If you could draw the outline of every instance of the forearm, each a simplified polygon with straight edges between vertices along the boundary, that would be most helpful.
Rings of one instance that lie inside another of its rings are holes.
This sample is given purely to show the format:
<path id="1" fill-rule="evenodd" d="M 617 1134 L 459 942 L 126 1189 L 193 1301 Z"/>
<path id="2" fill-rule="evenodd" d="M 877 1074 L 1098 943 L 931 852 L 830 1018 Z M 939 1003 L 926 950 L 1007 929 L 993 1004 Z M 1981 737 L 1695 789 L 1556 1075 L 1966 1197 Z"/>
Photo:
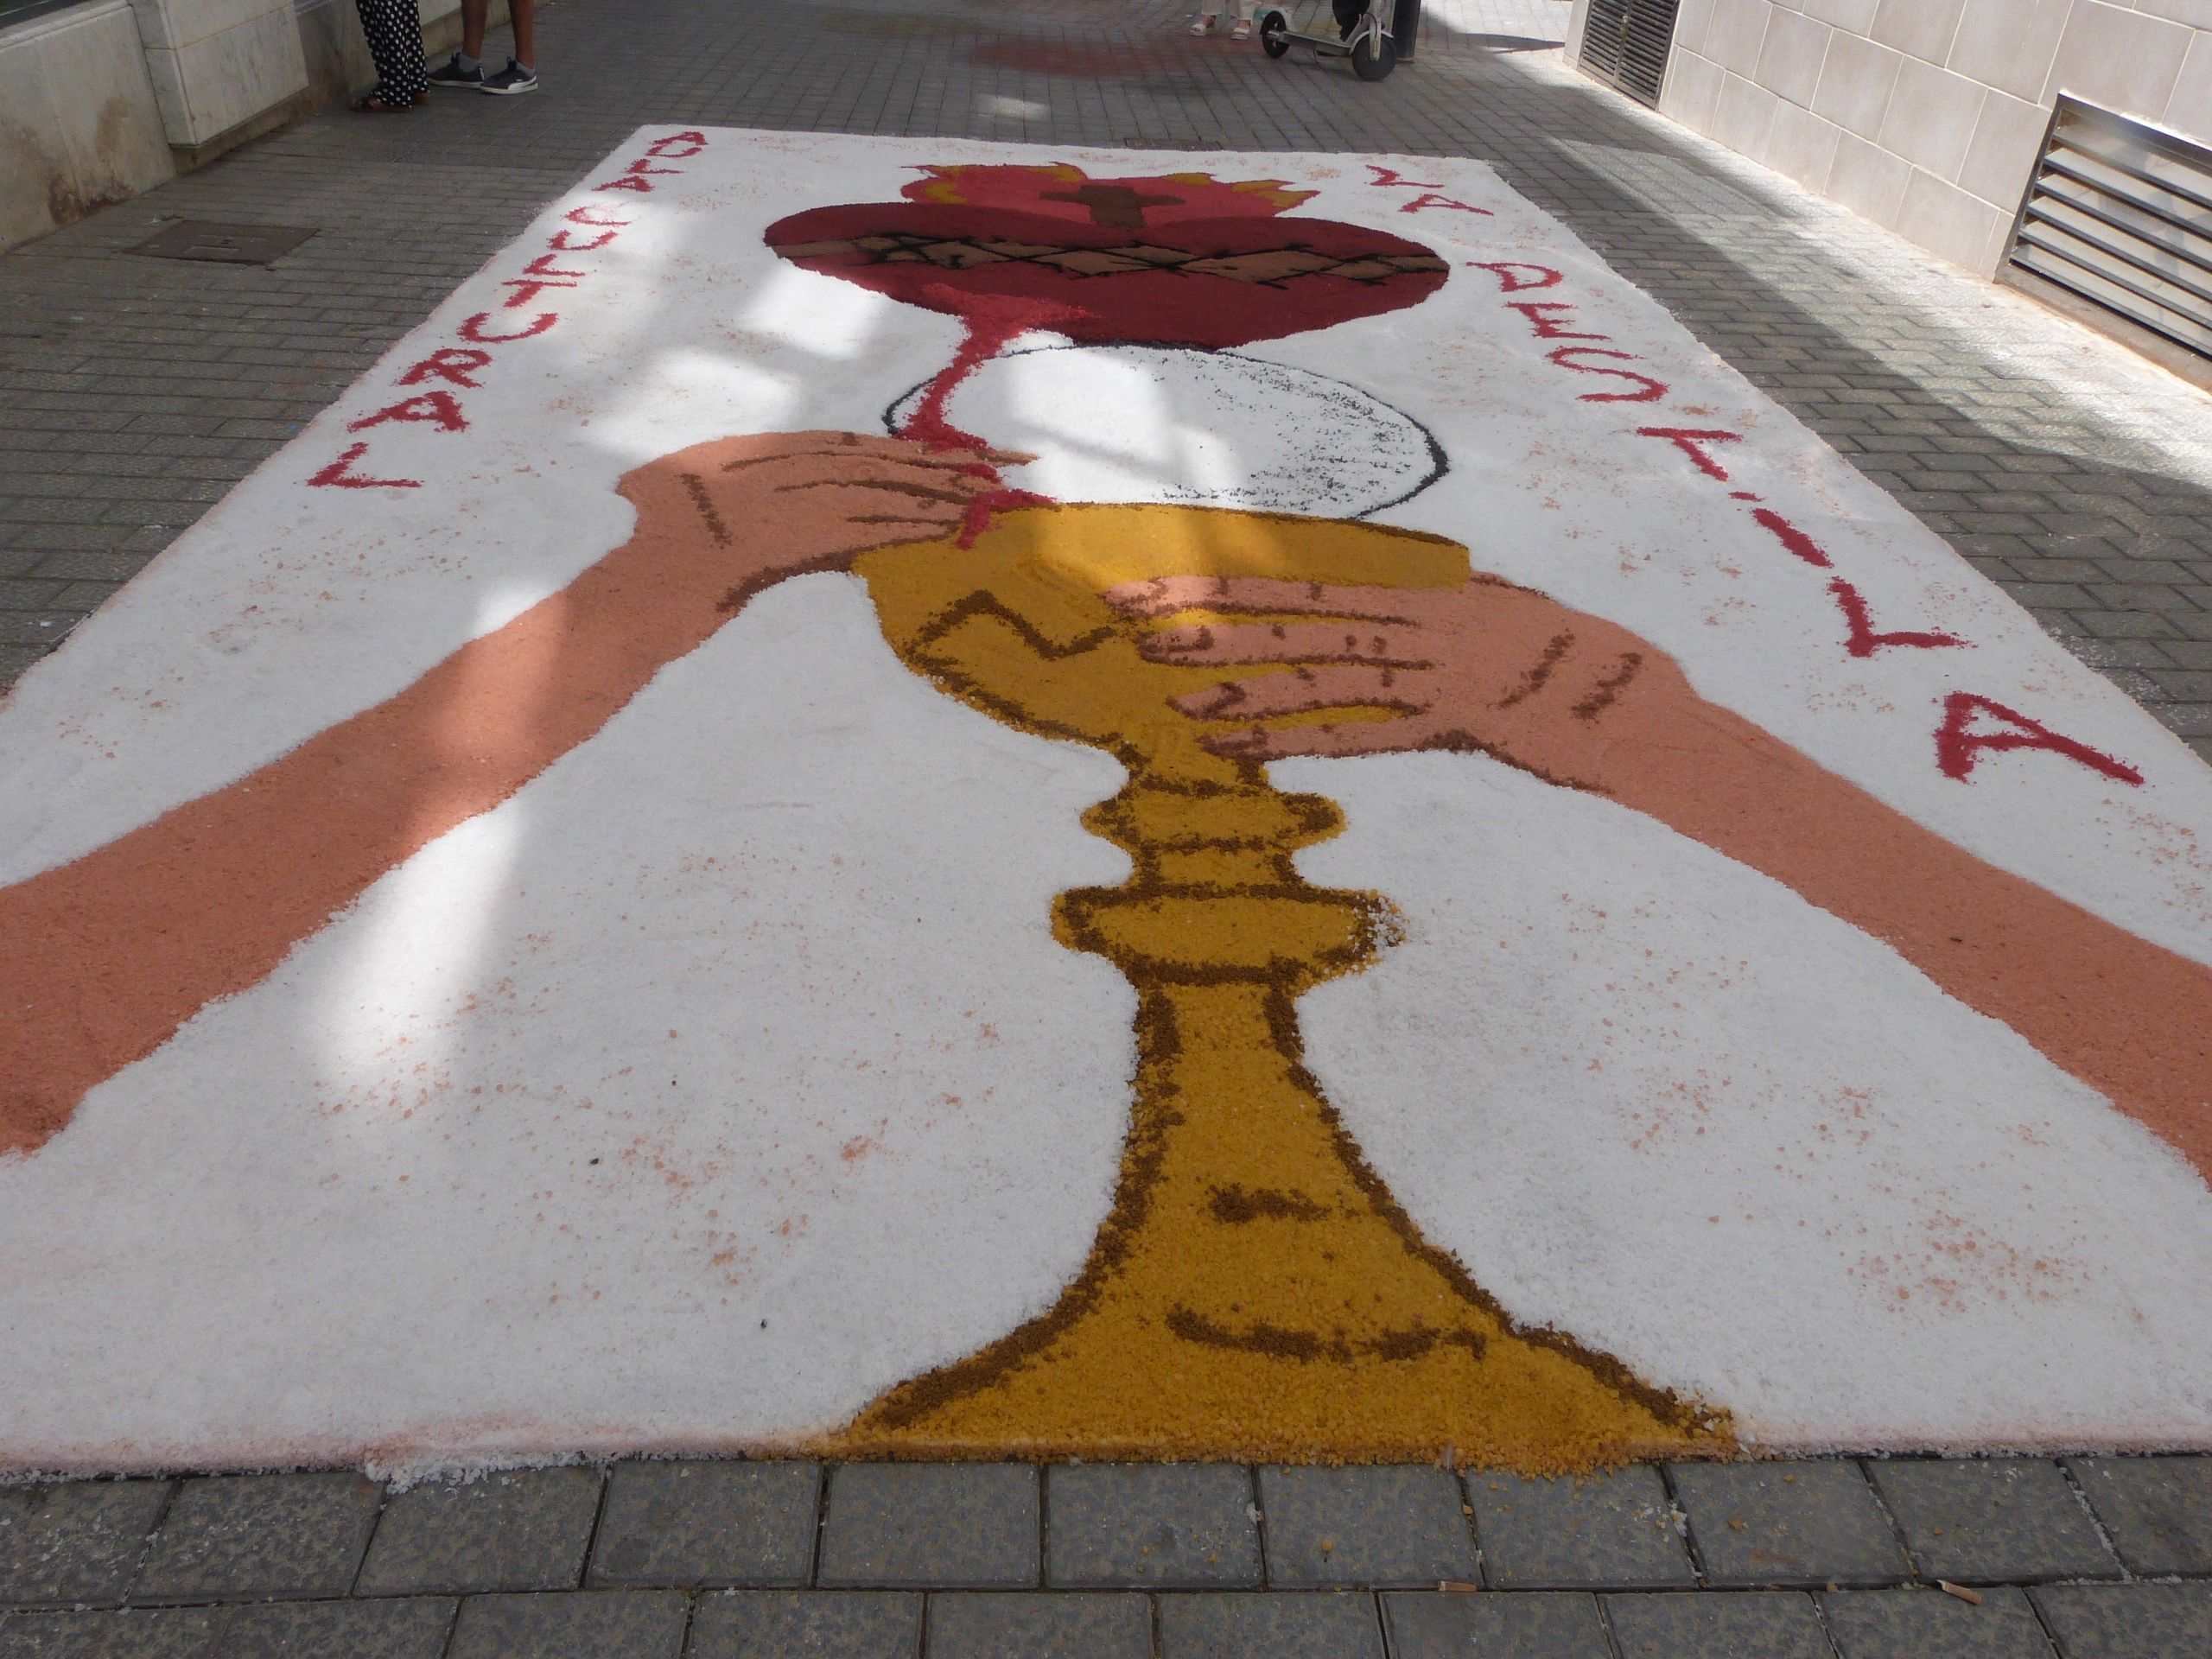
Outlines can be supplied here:
<path id="1" fill-rule="evenodd" d="M 1618 798 L 1791 887 L 1809 901 L 1889 944 L 1949 995 L 2012 1027 L 2055 1064 L 2094 1087 L 2180 1150 L 2212 1181 L 2212 969 L 2144 940 L 2029 881 L 1986 863 L 1733 715 L 1704 703 L 1696 720 L 1669 740 L 1638 749 L 1608 781 Z"/>

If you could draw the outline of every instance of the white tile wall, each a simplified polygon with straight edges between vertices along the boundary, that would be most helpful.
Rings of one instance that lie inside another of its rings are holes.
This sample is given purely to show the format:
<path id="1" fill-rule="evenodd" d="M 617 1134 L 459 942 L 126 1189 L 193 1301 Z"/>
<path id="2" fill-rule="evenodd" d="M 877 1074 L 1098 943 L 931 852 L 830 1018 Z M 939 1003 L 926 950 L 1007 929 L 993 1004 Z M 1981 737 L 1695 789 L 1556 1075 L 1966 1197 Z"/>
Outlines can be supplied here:
<path id="1" fill-rule="evenodd" d="M 1955 262 L 1986 274 L 1995 271 L 2060 92 L 2212 144 L 2212 0 L 1683 0 L 1661 112 L 1776 168 Z M 1575 0 L 1578 28 L 1589 0 Z"/>
<path id="2" fill-rule="evenodd" d="M 70 9 L 0 30 L 0 249 L 31 239 L 97 206 L 133 195 L 175 175 L 154 93 L 139 55 L 135 20 L 121 0 Z"/>

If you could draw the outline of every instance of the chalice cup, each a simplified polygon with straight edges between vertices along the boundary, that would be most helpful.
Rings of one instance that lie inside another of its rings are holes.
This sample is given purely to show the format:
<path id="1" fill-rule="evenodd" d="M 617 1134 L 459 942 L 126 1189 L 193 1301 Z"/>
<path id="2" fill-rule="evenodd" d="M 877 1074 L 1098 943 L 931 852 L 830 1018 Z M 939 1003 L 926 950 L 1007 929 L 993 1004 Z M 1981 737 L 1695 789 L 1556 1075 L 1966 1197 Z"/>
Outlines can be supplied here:
<path id="1" fill-rule="evenodd" d="M 1052 922 L 1062 944 L 1110 959 L 1138 991 L 1133 1112 L 1112 1207 L 1078 1275 L 1051 1309 L 972 1356 L 896 1385 L 820 1448 L 833 1456 L 1036 1456 L 1327 1460 L 1459 1459 L 1541 1471 L 1726 1446 L 1726 1424 L 1562 1333 L 1518 1325 L 1451 1255 L 1428 1243 L 1370 1166 L 1303 1062 L 1295 1002 L 1313 984 L 1363 969 L 1397 936 L 1396 912 L 1379 893 L 1314 886 L 1298 874 L 1294 853 L 1338 832 L 1343 814 L 1324 797 L 1275 790 L 1259 763 L 1217 755 L 1170 699 L 1215 683 L 1217 673 L 1141 655 L 1145 629 L 1102 597 L 1118 584 L 1163 576 L 1262 576 L 1336 585 L 1456 587 L 1469 575 L 1465 550 L 1440 537 L 1361 523 L 1186 506 L 1056 505 L 1005 512 L 966 547 L 951 539 L 881 548 L 858 561 L 888 641 L 905 663 L 950 695 L 1017 728 L 1099 747 L 1128 769 L 1127 785 L 1083 818 L 1134 861 L 1125 883 L 1059 894 Z"/>

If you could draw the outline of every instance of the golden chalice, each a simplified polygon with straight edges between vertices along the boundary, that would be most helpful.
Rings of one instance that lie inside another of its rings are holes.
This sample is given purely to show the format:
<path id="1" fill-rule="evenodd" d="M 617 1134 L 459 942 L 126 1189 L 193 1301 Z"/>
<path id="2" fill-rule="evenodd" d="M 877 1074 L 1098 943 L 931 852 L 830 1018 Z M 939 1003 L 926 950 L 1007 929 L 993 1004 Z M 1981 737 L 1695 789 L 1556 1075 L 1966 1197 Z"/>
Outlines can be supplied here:
<path id="1" fill-rule="evenodd" d="M 1126 787 L 1085 814 L 1085 827 L 1128 852 L 1135 868 L 1122 886 L 1062 893 L 1053 916 L 1059 940 L 1111 959 L 1139 991 L 1134 1111 L 1115 1201 L 1081 1274 L 1049 1311 L 969 1357 L 893 1388 L 823 1448 L 837 1455 L 1395 1459 L 1446 1457 L 1546 1470 L 1682 1449 L 1726 1438 L 1722 1427 L 1568 1337 L 1517 1327 L 1452 1257 L 1426 1241 L 1369 1166 L 1302 1063 L 1295 1001 L 1314 983 L 1368 965 L 1395 936 L 1395 911 L 1378 893 L 1314 887 L 1298 875 L 1293 853 L 1338 832 L 1343 815 L 1325 798 L 1276 791 L 1259 766 L 1205 747 L 1207 728 L 1168 705 L 1218 675 L 1140 654 L 1144 628 L 1101 597 L 1116 585 L 1165 575 L 1262 576 L 1335 584 L 1456 587 L 1469 573 L 1465 550 L 1441 538 L 1360 523 L 1172 505 L 1062 505 L 1008 512 L 964 549 L 950 539 L 883 548 L 858 560 L 888 640 L 905 662 L 955 696 L 1019 728 L 1103 747 L 1129 769 Z"/>

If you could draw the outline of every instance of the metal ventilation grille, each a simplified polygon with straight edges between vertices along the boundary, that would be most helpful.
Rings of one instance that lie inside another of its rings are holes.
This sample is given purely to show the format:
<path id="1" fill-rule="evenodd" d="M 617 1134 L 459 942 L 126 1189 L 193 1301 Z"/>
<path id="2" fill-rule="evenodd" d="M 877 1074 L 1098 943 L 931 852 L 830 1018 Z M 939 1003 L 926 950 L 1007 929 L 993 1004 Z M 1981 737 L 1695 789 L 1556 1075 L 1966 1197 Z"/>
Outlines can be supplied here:
<path id="1" fill-rule="evenodd" d="M 2060 99 L 2045 154 L 2021 213 L 2009 264 L 2194 353 L 2212 359 L 2212 152 L 2164 132 L 2063 97 Z"/>
<path id="2" fill-rule="evenodd" d="M 1656 105 L 1674 36 L 1680 0 L 1589 0 L 1579 62 L 1592 76 L 1649 107 Z"/>

